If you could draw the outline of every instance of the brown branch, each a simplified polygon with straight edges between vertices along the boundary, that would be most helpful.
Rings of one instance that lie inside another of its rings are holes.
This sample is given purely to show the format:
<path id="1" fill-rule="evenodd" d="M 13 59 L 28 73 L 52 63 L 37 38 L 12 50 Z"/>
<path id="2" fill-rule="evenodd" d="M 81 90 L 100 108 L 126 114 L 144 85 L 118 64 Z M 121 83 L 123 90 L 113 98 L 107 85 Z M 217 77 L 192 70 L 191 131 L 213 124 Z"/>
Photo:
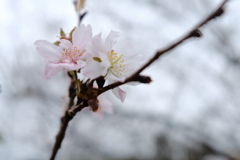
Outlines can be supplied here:
<path id="1" fill-rule="evenodd" d="M 69 110 L 68 111 L 68 115 L 72 116 L 73 118 L 75 116 L 77 112 L 81 111 L 83 108 L 87 107 L 87 106 L 83 104 L 78 104 L 80 105 L 77 105 Z"/>
<path id="2" fill-rule="evenodd" d="M 58 134 L 57 134 L 54 146 L 51 157 L 50 156 L 50 160 L 54 160 L 58 151 L 61 147 L 61 144 L 65 136 L 66 131 L 69 123 L 73 118 L 76 114 L 76 113 L 80 111 L 85 107 L 86 107 L 85 105 L 81 104 L 82 105 L 78 105 L 66 111 L 65 112 L 64 116 L 61 119 L 61 124 Z"/>
<path id="3" fill-rule="evenodd" d="M 74 100 L 76 96 L 76 91 L 75 87 L 76 81 L 74 77 L 75 76 L 72 76 L 68 71 L 68 75 L 70 78 L 70 83 L 69 87 L 68 92 L 69 101 L 67 106 L 66 107 L 65 111 L 69 110 L 70 109 L 71 109 L 74 104 Z"/>
<path id="4" fill-rule="evenodd" d="M 219 155 L 223 156 L 229 160 L 239 160 L 238 158 L 231 155 L 218 150 L 217 150 L 209 145 L 210 144 L 204 143 L 200 143 L 203 149 L 203 155 L 207 155 L 211 154 L 215 155 Z"/>
<path id="5" fill-rule="evenodd" d="M 214 11 L 202 21 L 198 24 L 184 36 L 179 40 L 172 44 L 161 50 L 156 52 L 156 53 L 149 61 L 133 74 L 129 77 L 123 82 L 116 82 L 109 85 L 101 89 L 100 90 L 99 92 L 100 94 L 114 88 L 132 81 L 138 81 L 140 82 L 138 77 L 142 77 L 139 74 L 145 69 L 158 59 L 160 56 L 172 50 L 176 47 L 183 43 L 186 40 L 195 37 L 201 37 L 202 35 L 202 34 L 199 29 L 209 22 L 217 17 L 222 15 L 224 11 L 223 9 L 224 5 L 230 0 L 224 0 L 215 11 Z"/>
<path id="6" fill-rule="evenodd" d="M 59 131 L 56 137 L 55 143 L 52 152 L 52 156 L 51 154 L 50 160 L 54 160 L 58 151 L 61 147 L 62 140 L 64 139 L 66 130 L 68 126 L 69 121 L 73 118 L 73 116 L 68 114 L 68 110 L 70 110 L 74 104 L 74 100 L 76 96 L 75 81 L 76 83 L 76 81 L 73 75 L 69 72 L 68 71 L 68 76 L 69 76 L 71 81 L 69 86 L 68 93 L 69 101 L 67 106 L 66 106 L 64 114 L 61 119 L 61 123 Z"/>
<path id="7" fill-rule="evenodd" d="M 56 155 L 58 151 L 61 147 L 61 144 L 65 136 L 65 133 L 68 126 L 69 121 L 72 120 L 73 116 L 71 116 L 67 113 L 69 112 L 67 110 L 64 115 L 61 119 L 61 124 L 60 129 L 56 137 L 56 139 L 52 153 L 51 158 L 50 156 L 50 160 L 54 160 Z"/>

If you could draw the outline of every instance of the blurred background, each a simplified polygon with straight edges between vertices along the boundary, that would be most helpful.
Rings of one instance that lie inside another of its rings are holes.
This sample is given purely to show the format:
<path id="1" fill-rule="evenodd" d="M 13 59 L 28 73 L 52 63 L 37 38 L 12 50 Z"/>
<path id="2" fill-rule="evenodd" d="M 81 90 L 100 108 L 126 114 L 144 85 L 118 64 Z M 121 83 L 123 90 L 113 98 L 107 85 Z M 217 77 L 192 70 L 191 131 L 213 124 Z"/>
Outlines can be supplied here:
<path id="1" fill-rule="evenodd" d="M 113 104 L 114 114 L 104 114 L 102 118 L 97 118 L 88 111 L 78 113 L 68 128 L 62 147 L 57 156 L 57 160 L 197 160 L 240 160 L 240 52 L 239 38 L 240 32 L 239 9 L 240 1 L 232 0 L 226 5 L 225 14 L 202 28 L 204 36 L 199 39 L 191 39 L 174 50 L 164 55 L 155 63 L 142 73 L 152 77 L 153 82 L 147 85 L 127 86 L 122 87 L 127 91 L 127 98 L 123 104 L 113 96 L 109 95 L 109 99 Z M 46 82 L 43 78 L 44 61 L 37 53 L 33 44 L 36 40 L 42 39 L 54 42 L 58 39 L 60 27 L 64 29 L 67 33 L 77 25 L 77 18 L 72 0 L 20 0 L 0 0 L 0 119 L 0 160 L 45 160 L 49 158 L 58 131 L 66 100 L 69 79 L 64 71 Z M 171 43 L 188 31 L 222 2 L 218 0 L 170 0 L 87 0 L 85 8 L 88 12 L 82 23 L 92 25 L 94 35 L 101 32 L 106 36 L 111 30 L 120 31 L 135 47 L 136 51 L 144 56 L 146 60 L 152 57 L 156 51 Z"/>

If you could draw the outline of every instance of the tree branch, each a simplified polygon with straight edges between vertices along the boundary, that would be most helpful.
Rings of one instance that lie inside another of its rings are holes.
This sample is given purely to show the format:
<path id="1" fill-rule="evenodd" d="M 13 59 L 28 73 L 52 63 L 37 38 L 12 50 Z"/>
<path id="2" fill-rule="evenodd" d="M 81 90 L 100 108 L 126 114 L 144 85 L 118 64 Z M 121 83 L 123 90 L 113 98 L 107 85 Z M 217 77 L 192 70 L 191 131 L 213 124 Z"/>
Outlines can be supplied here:
<path id="1" fill-rule="evenodd" d="M 54 160 L 58 151 L 61 147 L 61 144 L 65 136 L 66 131 L 69 123 L 73 118 L 76 114 L 76 113 L 80 111 L 87 106 L 83 104 L 79 104 L 81 105 L 78 105 L 66 111 L 65 112 L 65 113 L 61 119 L 61 124 L 58 134 L 57 134 L 55 143 L 53 149 L 52 154 L 50 158 L 50 160 Z"/>
<path id="2" fill-rule="evenodd" d="M 65 136 L 65 133 L 68 126 L 69 121 L 73 118 L 73 116 L 68 114 L 68 110 L 70 110 L 74 104 L 74 100 L 76 96 L 76 92 L 75 85 L 76 81 L 74 76 L 69 72 L 68 71 L 68 75 L 70 79 L 70 83 L 69 87 L 68 92 L 69 101 L 67 106 L 66 106 L 64 114 L 61 119 L 61 123 L 59 131 L 56 137 L 55 143 L 52 152 L 52 156 L 51 154 L 50 160 L 54 160 L 56 155 L 58 151 L 61 147 L 61 144 Z"/>
<path id="3" fill-rule="evenodd" d="M 69 121 L 72 120 L 73 116 L 71 116 L 67 113 L 69 112 L 67 110 L 64 115 L 61 119 L 61 125 L 58 133 L 56 137 L 56 139 L 53 150 L 52 149 L 52 154 L 50 158 L 50 160 L 54 160 L 56 155 L 58 151 L 61 147 L 61 144 L 65 136 L 65 133 L 68 126 Z"/>

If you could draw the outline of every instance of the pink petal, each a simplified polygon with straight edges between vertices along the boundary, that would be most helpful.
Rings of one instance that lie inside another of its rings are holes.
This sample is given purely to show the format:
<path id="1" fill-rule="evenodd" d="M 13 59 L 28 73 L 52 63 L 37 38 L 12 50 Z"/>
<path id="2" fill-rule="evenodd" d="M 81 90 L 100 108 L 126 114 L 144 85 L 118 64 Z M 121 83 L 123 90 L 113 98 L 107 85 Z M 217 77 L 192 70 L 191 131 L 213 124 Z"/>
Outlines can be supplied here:
<path id="1" fill-rule="evenodd" d="M 99 107 L 97 111 L 91 113 L 97 118 L 102 118 L 103 117 L 103 113 L 102 108 Z"/>
<path id="2" fill-rule="evenodd" d="M 46 63 L 44 74 L 44 77 L 46 80 L 51 78 L 57 74 L 62 68 L 62 67 L 56 64 L 50 63 Z"/>
<path id="3" fill-rule="evenodd" d="M 118 87 L 113 89 L 112 90 L 112 91 L 117 98 L 120 99 L 123 103 L 126 97 L 126 92 L 122 90 Z"/>
<path id="4" fill-rule="evenodd" d="M 99 103 L 98 109 L 96 112 L 92 112 L 94 113 L 92 114 L 98 118 L 101 118 L 104 111 L 105 112 L 111 114 L 113 113 L 112 104 L 109 100 L 108 102 L 107 96 L 106 98 L 105 94 L 106 93 L 99 95 L 97 99 L 98 99 Z"/>
<path id="5" fill-rule="evenodd" d="M 63 68 L 70 70 L 76 70 L 80 69 L 84 67 L 86 63 L 84 61 L 80 60 L 79 60 L 77 64 L 73 63 L 58 63 L 55 65 L 61 66 L 59 67 Z"/>
<path id="6" fill-rule="evenodd" d="M 112 104 L 110 101 L 108 101 L 107 97 L 103 94 L 102 94 L 98 96 L 99 104 L 99 108 L 100 106 L 101 110 L 107 113 L 112 114 L 113 113 Z"/>
<path id="7" fill-rule="evenodd" d="M 48 79 L 52 77 L 57 74 L 60 70 L 64 68 L 70 70 L 76 70 L 81 68 L 85 66 L 85 62 L 83 61 L 79 61 L 79 63 L 78 64 L 72 63 L 49 63 L 47 62 L 45 67 L 44 76 L 45 74 L 45 79 Z"/>
<path id="8" fill-rule="evenodd" d="M 35 42 L 36 48 L 38 52 L 42 57 L 48 61 L 52 62 L 56 62 L 59 61 L 61 55 L 62 49 L 60 47 L 56 46 L 53 44 L 45 40 L 39 40 Z"/>

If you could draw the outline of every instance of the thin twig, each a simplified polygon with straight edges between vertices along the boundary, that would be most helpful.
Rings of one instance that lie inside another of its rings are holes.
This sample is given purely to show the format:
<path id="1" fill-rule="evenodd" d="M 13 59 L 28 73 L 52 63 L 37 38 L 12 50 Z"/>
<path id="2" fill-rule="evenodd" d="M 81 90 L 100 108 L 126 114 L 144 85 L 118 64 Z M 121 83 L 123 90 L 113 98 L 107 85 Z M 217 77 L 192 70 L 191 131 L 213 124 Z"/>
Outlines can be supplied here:
<path id="1" fill-rule="evenodd" d="M 58 151 L 61 147 L 61 144 L 65 136 L 65 133 L 67 129 L 69 123 L 73 118 L 76 114 L 76 113 L 80 111 L 85 107 L 86 107 L 85 105 L 81 104 L 79 105 L 78 105 L 66 111 L 65 112 L 65 113 L 61 119 L 61 124 L 58 134 L 57 134 L 55 143 L 53 149 L 52 154 L 50 158 L 50 160 L 54 160 Z"/>
<path id="2" fill-rule="evenodd" d="M 68 115 L 71 115 L 73 118 L 75 116 L 77 112 L 81 111 L 82 109 L 86 107 L 85 105 L 81 104 L 79 105 L 77 105 L 69 110 L 68 111 Z"/>
<path id="3" fill-rule="evenodd" d="M 129 77 L 123 82 L 116 82 L 109 85 L 105 87 L 100 90 L 100 94 L 114 88 L 132 81 L 137 81 L 139 80 L 135 77 L 139 76 L 140 73 L 154 62 L 162 55 L 172 50 L 176 47 L 178 46 L 186 40 L 195 37 L 201 37 L 201 33 L 199 29 L 213 19 L 221 15 L 222 15 L 223 11 L 224 11 L 223 9 L 224 5 L 230 0 L 224 0 L 216 10 L 214 11 L 202 21 L 198 24 L 184 36 L 180 39 L 174 43 L 161 50 L 156 52 L 156 53 L 149 61 L 133 74 Z"/>
<path id="4" fill-rule="evenodd" d="M 52 152 L 52 156 L 51 154 L 50 160 L 54 160 L 56 155 L 58 151 L 61 147 L 62 140 L 64 139 L 66 130 L 68 126 L 69 121 L 73 118 L 73 116 L 68 114 L 68 110 L 69 110 L 73 107 L 74 103 L 74 100 L 76 96 L 76 92 L 75 85 L 76 81 L 74 76 L 69 72 L 68 71 L 68 75 L 70 79 L 70 83 L 68 91 L 69 100 L 68 104 L 65 109 L 64 114 L 61 119 L 61 123 L 59 131 L 56 137 L 55 143 Z"/>
<path id="5" fill-rule="evenodd" d="M 69 121 L 73 118 L 73 117 L 68 114 L 68 112 L 67 110 L 61 120 L 61 124 L 60 129 L 56 137 L 56 139 L 52 153 L 51 158 L 50 156 L 50 160 L 54 160 L 56 155 L 58 151 L 61 147 L 62 140 L 64 139 L 66 130 L 68 126 Z"/>

